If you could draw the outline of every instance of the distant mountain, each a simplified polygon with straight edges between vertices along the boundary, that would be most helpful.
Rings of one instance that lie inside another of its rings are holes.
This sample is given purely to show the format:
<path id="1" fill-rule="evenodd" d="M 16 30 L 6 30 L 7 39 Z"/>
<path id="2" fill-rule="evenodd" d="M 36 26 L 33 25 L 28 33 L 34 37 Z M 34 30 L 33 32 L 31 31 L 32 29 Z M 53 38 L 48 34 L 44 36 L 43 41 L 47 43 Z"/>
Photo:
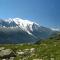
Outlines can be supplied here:
<path id="1" fill-rule="evenodd" d="M 34 44 L 42 44 L 43 43 L 52 44 L 56 43 L 54 44 L 59 44 L 60 46 L 60 32 L 57 32 L 53 34 L 48 38 L 43 40 L 39 40 Z"/>
<path id="2" fill-rule="evenodd" d="M 24 20 L 19 18 L 10 18 L 8 19 L 0 19 L 0 43 L 33 43 L 37 41 L 39 39 L 43 39 L 47 38 L 52 34 L 55 32 L 50 29 L 42 26 L 41 26 L 38 24 L 34 22 L 28 20 Z"/>

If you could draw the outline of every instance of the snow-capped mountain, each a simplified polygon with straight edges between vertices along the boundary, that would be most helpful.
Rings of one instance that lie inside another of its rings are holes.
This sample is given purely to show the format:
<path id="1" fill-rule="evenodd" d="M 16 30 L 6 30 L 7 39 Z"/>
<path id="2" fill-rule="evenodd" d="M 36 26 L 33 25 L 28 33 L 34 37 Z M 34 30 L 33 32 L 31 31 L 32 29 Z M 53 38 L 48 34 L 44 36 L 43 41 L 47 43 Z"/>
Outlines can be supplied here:
<path id="1" fill-rule="evenodd" d="M 25 20 L 18 18 L 12 18 L 14 19 L 8 18 L 10 19 L 1 19 L 0 22 L 0 27 L 7 28 L 14 28 L 12 29 L 17 28 L 19 28 L 24 31 L 25 31 L 29 34 L 31 34 L 30 30 L 31 31 L 33 31 L 33 27 L 34 25 L 35 29 L 38 29 L 36 28 L 40 26 L 36 23 L 31 21 Z"/>
<path id="2" fill-rule="evenodd" d="M 28 20 L 24 20 L 19 18 L 10 18 L 8 19 L 0 19 L 0 43 L 31 43 L 35 42 L 40 39 L 43 39 L 48 37 L 52 34 L 52 30 L 48 28 L 40 26 L 40 25 L 34 22 Z"/>
<path id="3" fill-rule="evenodd" d="M 51 28 L 51 30 L 56 31 L 60 31 L 60 29 L 58 28 Z"/>

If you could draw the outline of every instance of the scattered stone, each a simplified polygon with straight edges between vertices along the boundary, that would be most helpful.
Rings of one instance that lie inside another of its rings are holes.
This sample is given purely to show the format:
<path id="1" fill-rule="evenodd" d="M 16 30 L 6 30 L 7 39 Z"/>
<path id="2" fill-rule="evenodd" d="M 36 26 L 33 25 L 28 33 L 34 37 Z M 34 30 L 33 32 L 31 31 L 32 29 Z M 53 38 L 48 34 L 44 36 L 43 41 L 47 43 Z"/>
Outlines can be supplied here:
<path id="1" fill-rule="evenodd" d="M 32 59 L 35 60 L 44 60 L 42 59 Z"/>
<path id="2" fill-rule="evenodd" d="M 7 59 L 3 59 L 1 60 L 5 60 Z"/>
<path id="3" fill-rule="evenodd" d="M 10 57 L 10 59 L 8 60 L 14 60 L 14 57 Z"/>
<path id="4" fill-rule="evenodd" d="M 23 55 L 25 53 L 21 51 L 22 52 L 17 52 L 18 55 Z"/>
<path id="5" fill-rule="evenodd" d="M 11 49 L 4 49 L 6 50 L 1 50 L 0 52 L 0 56 L 8 55 L 12 52 Z"/>
<path id="6" fill-rule="evenodd" d="M 31 48 L 30 51 L 30 52 L 34 52 L 35 50 L 35 48 Z"/>
<path id="7" fill-rule="evenodd" d="M 24 49 L 24 51 L 29 51 L 31 49 Z"/>
<path id="8" fill-rule="evenodd" d="M 5 47 L 0 47 L 0 51 L 5 49 Z"/>
<path id="9" fill-rule="evenodd" d="M 54 60 L 54 58 L 51 58 L 51 60 Z"/>
<path id="10" fill-rule="evenodd" d="M 12 57 L 16 57 L 15 53 L 10 49 L 7 49 L 0 51 L 0 59 L 4 59 L 9 60 L 11 56 Z"/>

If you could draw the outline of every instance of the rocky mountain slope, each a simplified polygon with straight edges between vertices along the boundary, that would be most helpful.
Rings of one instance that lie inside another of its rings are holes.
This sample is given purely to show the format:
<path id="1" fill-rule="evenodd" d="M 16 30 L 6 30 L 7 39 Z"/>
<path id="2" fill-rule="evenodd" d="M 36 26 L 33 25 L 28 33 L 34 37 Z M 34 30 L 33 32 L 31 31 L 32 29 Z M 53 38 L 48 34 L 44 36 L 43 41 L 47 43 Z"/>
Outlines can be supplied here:
<path id="1" fill-rule="evenodd" d="M 0 19 L 0 43 L 33 43 L 37 41 L 39 39 L 44 39 L 49 37 L 53 32 L 51 29 L 41 26 L 38 24 L 34 22 L 28 20 L 24 20 L 19 18 L 11 18 L 7 19 Z"/>

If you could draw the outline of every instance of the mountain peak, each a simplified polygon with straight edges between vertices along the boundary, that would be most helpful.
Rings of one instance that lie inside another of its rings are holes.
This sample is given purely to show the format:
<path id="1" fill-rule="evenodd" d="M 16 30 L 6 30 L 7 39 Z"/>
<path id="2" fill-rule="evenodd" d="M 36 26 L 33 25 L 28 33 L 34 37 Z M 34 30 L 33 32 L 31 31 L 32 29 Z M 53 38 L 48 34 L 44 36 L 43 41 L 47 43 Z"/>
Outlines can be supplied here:
<path id="1" fill-rule="evenodd" d="M 4 19 L 0 20 L 0 27 L 5 27 L 3 28 L 7 27 L 11 27 L 9 28 L 13 27 L 13 28 L 17 27 L 24 31 L 25 31 L 29 34 L 31 34 L 30 31 L 33 31 L 33 26 L 34 26 L 36 27 L 34 28 L 38 28 L 36 26 L 39 26 L 40 25 L 36 23 L 31 21 L 18 18 L 10 18 L 8 19 Z"/>
<path id="2" fill-rule="evenodd" d="M 0 19 L 0 43 L 33 43 L 40 39 L 44 39 L 50 37 L 48 36 L 52 36 L 50 35 L 54 32 L 52 31 L 48 28 L 42 26 L 38 26 L 40 25 L 36 23 L 31 21 L 18 18 L 11 18 L 7 19 Z"/>

